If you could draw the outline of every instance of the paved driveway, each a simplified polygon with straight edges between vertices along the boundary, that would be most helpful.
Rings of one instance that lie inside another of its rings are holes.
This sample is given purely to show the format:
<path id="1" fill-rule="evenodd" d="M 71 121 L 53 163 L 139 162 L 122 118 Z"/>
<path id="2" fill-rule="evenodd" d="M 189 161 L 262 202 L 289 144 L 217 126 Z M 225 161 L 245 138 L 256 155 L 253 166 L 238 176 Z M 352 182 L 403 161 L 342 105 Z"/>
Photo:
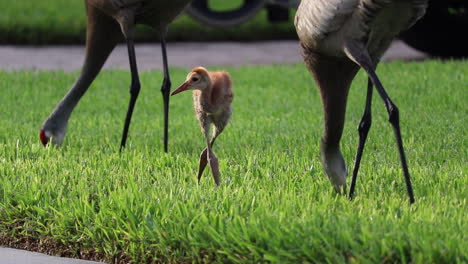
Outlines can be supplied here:
<path id="1" fill-rule="evenodd" d="M 251 42 L 247 43 L 235 42 L 210 42 L 168 43 L 168 59 L 171 66 L 189 68 L 201 65 L 205 66 L 222 65 L 236 66 L 243 65 L 259 65 L 293 63 L 302 62 L 298 41 L 271 41 L 267 42 Z M 0 46 L 0 69 L 16 70 L 23 69 L 58 70 L 73 71 L 81 69 L 84 58 L 84 46 L 46 46 L 42 47 L 20 46 Z M 139 71 L 146 71 L 156 69 L 162 69 L 161 53 L 159 44 L 137 44 L 136 50 Z M 428 57 L 425 54 L 412 49 L 400 41 L 395 41 L 383 58 L 384 61 L 399 60 L 422 60 Z M 126 45 L 118 45 L 111 55 L 104 67 L 116 69 L 129 69 Z"/>

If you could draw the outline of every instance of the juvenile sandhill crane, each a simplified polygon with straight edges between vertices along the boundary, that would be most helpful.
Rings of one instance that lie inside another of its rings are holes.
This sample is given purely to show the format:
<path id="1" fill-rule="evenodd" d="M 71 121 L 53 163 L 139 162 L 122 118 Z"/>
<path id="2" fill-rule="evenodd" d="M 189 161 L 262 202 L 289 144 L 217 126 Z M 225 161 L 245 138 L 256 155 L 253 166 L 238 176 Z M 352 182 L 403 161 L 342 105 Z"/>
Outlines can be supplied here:
<path id="1" fill-rule="evenodd" d="M 230 120 L 232 112 L 231 104 L 233 100 L 234 95 L 232 91 L 232 83 L 229 74 L 225 72 L 210 72 L 202 67 L 196 67 L 188 74 L 185 82 L 171 94 L 171 96 L 186 90 L 193 90 L 193 97 L 195 113 L 205 137 L 207 146 L 201 153 L 199 162 L 198 181 L 200 180 L 208 161 L 209 161 L 216 186 L 220 184 L 220 177 L 218 160 L 212 151 L 212 147 L 216 139 L 224 129 Z M 214 126 L 212 137 L 210 141 L 209 134 L 209 130 L 212 123 Z"/>
<path id="2" fill-rule="evenodd" d="M 159 0 L 85 0 L 85 4 L 87 15 L 86 55 L 81 74 L 76 82 L 44 122 L 39 134 L 41 141 L 45 145 L 51 141 L 56 145 L 60 145 L 65 137 L 68 121 L 73 110 L 101 69 L 107 58 L 123 34 L 127 44 L 131 74 L 130 99 L 124 126 L 120 149 L 125 147 L 129 127 L 133 111 L 140 89 L 140 83 L 135 55 L 134 40 L 135 24 L 146 24 L 160 32 L 164 74 L 163 84 L 161 88 L 164 104 L 164 149 L 167 153 L 168 143 L 168 114 L 170 87 L 171 86 L 166 51 L 165 35 L 167 31 L 168 24 L 183 10 L 190 0 L 173 0 L 169 1 Z"/>
<path id="3" fill-rule="evenodd" d="M 372 90 L 374 85 L 383 100 L 389 116 L 389 120 L 393 127 L 406 182 L 410 203 L 414 202 L 413 192 L 403 147 L 399 125 L 399 111 L 388 95 L 375 72 L 376 66 L 385 50 L 389 47 L 393 39 L 399 32 L 408 28 L 424 15 L 428 0 L 302 0 L 296 14 L 295 25 L 300 41 L 305 64 L 312 74 L 318 86 L 320 92 L 324 110 L 324 133 L 321 143 L 321 152 L 324 168 L 336 191 L 340 193 L 346 193 L 346 182 L 347 170 L 339 146 L 344 124 L 347 99 L 348 92 L 352 81 L 361 66 L 368 74 L 368 83 L 366 103 L 364 114 L 358 127 L 359 135 L 359 141 L 353 173 L 349 196 L 352 198 L 363 149 L 371 123 L 371 106 Z"/>

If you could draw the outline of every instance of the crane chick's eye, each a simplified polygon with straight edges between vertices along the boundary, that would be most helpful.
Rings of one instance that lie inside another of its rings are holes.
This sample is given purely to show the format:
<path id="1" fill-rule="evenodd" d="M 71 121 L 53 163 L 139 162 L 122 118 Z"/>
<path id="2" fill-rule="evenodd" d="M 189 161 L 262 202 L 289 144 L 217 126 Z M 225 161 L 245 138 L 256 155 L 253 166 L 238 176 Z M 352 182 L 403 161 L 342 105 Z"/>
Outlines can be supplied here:
<path id="1" fill-rule="evenodd" d="M 197 77 L 192 77 L 191 80 L 192 82 L 196 82 L 200 79 Z"/>

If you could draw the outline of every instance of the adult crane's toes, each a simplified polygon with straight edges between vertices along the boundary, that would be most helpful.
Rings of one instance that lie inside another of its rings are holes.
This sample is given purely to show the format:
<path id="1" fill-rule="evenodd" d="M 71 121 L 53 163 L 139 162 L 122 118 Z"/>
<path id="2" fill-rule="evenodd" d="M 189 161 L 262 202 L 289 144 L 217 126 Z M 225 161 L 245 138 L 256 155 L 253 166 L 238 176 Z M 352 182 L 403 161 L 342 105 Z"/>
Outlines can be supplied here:
<path id="1" fill-rule="evenodd" d="M 50 136 L 48 136 L 45 130 L 41 129 L 39 133 L 39 136 L 41 141 L 44 146 L 48 146 L 46 145 L 48 144 L 50 140 Z"/>

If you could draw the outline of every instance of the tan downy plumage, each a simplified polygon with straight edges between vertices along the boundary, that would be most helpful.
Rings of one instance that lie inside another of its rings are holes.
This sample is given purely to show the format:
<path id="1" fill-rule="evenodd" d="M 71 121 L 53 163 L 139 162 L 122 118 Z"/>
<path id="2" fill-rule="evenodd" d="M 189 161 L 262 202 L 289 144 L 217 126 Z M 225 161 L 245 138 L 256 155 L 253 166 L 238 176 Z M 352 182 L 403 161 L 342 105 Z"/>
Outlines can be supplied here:
<path id="1" fill-rule="evenodd" d="M 72 112 L 99 72 L 109 55 L 123 35 L 127 42 L 131 75 L 130 92 L 131 96 L 124 127 L 121 144 L 121 148 L 125 146 L 133 109 L 140 90 L 140 82 L 137 67 L 134 45 L 134 34 L 136 24 L 147 24 L 159 32 L 161 40 L 163 62 L 164 66 L 164 80 L 161 89 L 164 101 L 164 148 L 167 153 L 168 137 L 168 114 L 170 87 L 170 82 L 166 51 L 165 35 L 169 24 L 186 6 L 191 0 L 173 0 L 169 1 L 159 0 L 85 0 L 87 19 L 86 55 L 79 78 L 45 121 L 42 126 L 40 133 L 40 138 L 44 146 L 50 142 L 56 145 L 60 145 L 65 137 L 68 121 Z"/>
<path id="2" fill-rule="evenodd" d="M 210 165 L 216 185 L 220 185 L 220 177 L 218 160 L 212 151 L 212 147 L 216 139 L 224 129 L 230 120 L 232 113 L 232 109 L 231 105 L 233 100 L 234 95 L 232 91 L 232 82 L 228 73 L 223 71 L 217 72 L 210 72 L 202 67 L 196 67 L 188 74 L 185 82 L 170 95 L 174 95 L 187 90 L 193 90 L 193 98 L 195 114 L 206 140 L 207 147 L 200 153 L 199 169 L 197 179 L 200 180 L 208 161 Z M 211 124 L 214 126 L 212 138 L 210 140 L 209 133 Z"/>
<path id="3" fill-rule="evenodd" d="M 302 0 L 296 14 L 295 24 L 302 48 L 304 59 L 318 86 L 321 96 L 324 112 L 324 134 L 322 138 L 321 149 L 322 159 L 326 173 L 338 193 L 345 193 L 347 170 L 339 146 L 344 124 L 348 91 L 353 80 L 360 67 L 366 71 L 369 77 L 365 112 L 359 127 L 360 136 L 350 191 L 350 197 L 352 197 L 361 157 L 367 135 L 371 122 L 371 103 L 373 84 L 386 105 L 390 121 L 394 129 L 407 186 L 410 202 L 414 201 L 413 193 L 400 133 L 398 109 L 388 96 L 375 72 L 377 64 L 395 36 L 415 23 L 425 12 L 427 5 L 427 0 Z"/>

